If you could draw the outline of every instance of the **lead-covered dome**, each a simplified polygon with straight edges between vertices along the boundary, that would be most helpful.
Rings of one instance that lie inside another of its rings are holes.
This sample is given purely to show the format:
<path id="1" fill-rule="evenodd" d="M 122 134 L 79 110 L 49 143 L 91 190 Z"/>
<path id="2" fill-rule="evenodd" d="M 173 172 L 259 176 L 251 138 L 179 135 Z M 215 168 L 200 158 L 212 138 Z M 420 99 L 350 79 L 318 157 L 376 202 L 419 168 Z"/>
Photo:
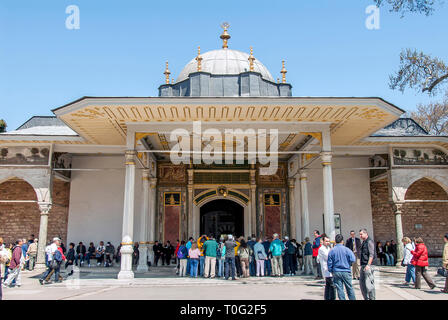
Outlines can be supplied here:
<path id="1" fill-rule="evenodd" d="M 250 55 L 244 52 L 225 48 L 225 49 L 214 50 L 201 54 L 202 60 L 202 72 L 207 72 L 214 75 L 237 75 L 250 70 L 249 59 Z M 177 78 L 176 83 L 186 80 L 191 73 L 197 72 L 197 62 L 194 57 L 183 69 Z M 253 63 L 254 67 L 254 72 L 260 73 L 263 79 L 274 82 L 272 76 L 266 67 L 262 63 L 255 59 Z"/>

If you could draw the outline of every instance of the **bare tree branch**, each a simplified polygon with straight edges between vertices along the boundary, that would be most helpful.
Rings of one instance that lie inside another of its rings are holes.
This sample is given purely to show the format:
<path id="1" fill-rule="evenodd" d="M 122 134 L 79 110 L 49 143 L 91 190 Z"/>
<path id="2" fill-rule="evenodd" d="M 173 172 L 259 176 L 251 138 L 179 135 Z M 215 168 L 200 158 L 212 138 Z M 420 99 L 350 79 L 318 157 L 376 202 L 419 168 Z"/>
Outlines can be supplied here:
<path id="1" fill-rule="evenodd" d="M 398 89 L 403 92 L 406 87 L 419 89 L 423 92 L 427 92 L 430 94 L 434 94 L 442 85 L 447 83 L 448 77 L 448 67 L 444 62 L 436 57 L 434 58 L 421 52 L 417 52 L 416 50 L 406 49 L 401 52 L 400 57 L 400 64 L 399 69 L 396 74 L 389 76 L 390 80 L 389 85 L 391 89 Z"/>
<path id="2" fill-rule="evenodd" d="M 439 103 L 432 103 L 425 105 L 418 105 L 417 110 L 411 113 L 411 117 L 415 120 L 427 131 L 431 134 L 438 135 L 448 135 L 448 95 L 443 102 Z"/>
<path id="3" fill-rule="evenodd" d="M 390 12 L 400 12 L 402 17 L 408 12 L 415 13 L 421 13 L 427 15 L 427 16 L 432 14 L 434 10 L 435 4 L 443 2 L 440 0 L 374 0 L 374 3 L 379 7 L 387 4 L 387 5 L 391 6 Z"/>

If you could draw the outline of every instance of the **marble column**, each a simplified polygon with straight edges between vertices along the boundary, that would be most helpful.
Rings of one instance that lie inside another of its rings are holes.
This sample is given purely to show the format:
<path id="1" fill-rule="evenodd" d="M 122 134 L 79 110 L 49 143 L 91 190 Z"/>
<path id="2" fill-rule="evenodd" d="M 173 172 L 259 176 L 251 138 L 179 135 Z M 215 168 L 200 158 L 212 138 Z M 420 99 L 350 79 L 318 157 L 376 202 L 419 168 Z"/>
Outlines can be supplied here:
<path id="1" fill-rule="evenodd" d="M 402 216 L 402 211 L 403 203 L 398 203 L 394 202 L 392 206 L 395 214 L 396 237 L 397 251 L 397 258 L 396 265 L 401 265 L 401 261 L 403 260 L 403 254 L 404 256 L 402 241 L 403 237 Z"/>
<path id="2" fill-rule="evenodd" d="M 297 215 L 298 213 L 295 208 L 295 201 L 294 197 L 295 187 L 295 178 L 289 178 L 288 180 L 289 194 L 289 202 L 290 224 L 290 238 L 293 239 L 298 239 L 297 229 L 298 219 Z"/>
<path id="3" fill-rule="evenodd" d="M 149 247 L 148 248 L 148 259 L 153 266 L 154 262 L 154 253 L 152 249 L 155 240 L 156 216 L 156 198 L 157 194 L 156 190 L 157 184 L 157 178 L 150 178 L 149 183 L 149 224 L 148 243 Z"/>
<path id="4" fill-rule="evenodd" d="M 134 199 L 135 177 L 135 157 L 136 153 L 135 150 L 128 150 L 125 155 L 126 163 L 125 161 L 126 171 L 125 180 L 124 201 L 123 218 L 121 252 L 121 269 L 118 275 L 118 279 L 130 279 L 134 278 L 134 274 L 132 270 L 133 239 L 134 209 Z"/>
<path id="5" fill-rule="evenodd" d="M 301 240 L 305 239 L 305 237 L 310 237 L 310 221 L 309 216 L 308 197 L 307 180 L 307 176 L 306 172 L 302 170 L 301 172 L 300 170 L 301 202 L 301 211 L 302 217 L 301 215 L 302 221 L 302 238 Z"/>
<path id="6" fill-rule="evenodd" d="M 187 188 L 188 196 L 188 215 L 187 213 L 188 220 L 188 238 L 191 237 L 195 237 L 196 231 L 196 229 L 195 225 L 196 225 L 193 207 L 193 169 L 187 169 L 188 177 L 188 184 Z M 197 230 L 198 233 L 200 231 L 198 230 Z"/>
<path id="7" fill-rule="evenodd" d="M 45 248 L 47 244 L 48 218 L 49 212 L 51 208 L 52 204 L 50 203 L 39 203 L 40 217 L 39 237 L 38 240 L 38 252 L 37 256 L 36 269 L 46 269 L 45 260 Z"/>
<path id="8" fill-rule="evenodd" d="M 248 227 L 247 236 L 257 235 L 256 228 L 256 172 L 255 165 L 251 164 L 250 175 L 250 211 L 249 216 L 250 214 L 250 218 L 248 222 Z"/>
<path id="9" fill-rule="evenodd" d="M 137 272 L 148 272 L 148 266 L 147 262 L 148 258 L 148 246 L 149 248 L 148 239 L 149 201 L 149 191 L 150 187 L 149 174 L 149 169 L 143 169 L 142 172 L 142 182 L 143 186 L 142 203 L 142 207 L 140 221 L 140 232 L 139 239 L 140 237 L 139 248 L 139 262 L 137 268 Z"/>
<path id="10" fill-rule="evenodd" d="M 325 233 L 329 236 L 330 240 L 334 240 L 335 238 L 334 208 L 333 191 L 332 168 L 332 152 L 321 152 L 321 163 L 323 167 L 323 186 L 324 208 L 324 215 L 325 229 Z"/>

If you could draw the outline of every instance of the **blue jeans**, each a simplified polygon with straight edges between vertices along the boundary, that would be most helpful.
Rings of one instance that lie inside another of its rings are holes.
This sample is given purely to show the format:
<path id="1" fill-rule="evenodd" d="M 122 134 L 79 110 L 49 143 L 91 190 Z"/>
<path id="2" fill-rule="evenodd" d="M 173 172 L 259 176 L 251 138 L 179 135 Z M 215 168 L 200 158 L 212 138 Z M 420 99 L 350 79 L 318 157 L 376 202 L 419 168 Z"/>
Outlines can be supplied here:
<path id="1" fill-rule="evenodd" d="M 218 272 L 218 277 L 223 277 L 224 263 L 224 259 L 222 258 L 217 258 Z"/>
<path id="2" fill-rule="evenodd" d="M 336 288 L 338 294 L 339 300 L 345 300 L 344 287 L 345 286 L 349 300 L 356 300 L 354 290 L 352 286 L 352 277 L 351 272 L 333 272 L 333 281 Z"/>
<path id="3" fill-rule="evenodd" d="M 235 262 L 235 258 L 233 257 L 226 257 L 225 260 L 225 277 L 226 281 L 228 279 L 230 274 L 231 274 L 233 280 L 235 277 L 235 267 L 236 269 Z"/>
<path id="4" fill-rule="evenodd" d="M 386 253 L 385 255 L 386 257 L 387 265 L 390 266 L 394 265 L 394 259 L 392 254 L 390 254 Z"/>
<path id="5" fill-rule="evenodd" d="M 406 270 L 406 274 L 405 281 L 409 283 L 412 278 L 413 283 L 415 283 L 415 266 L 411 264 L 408 264 Z"/>
<path id="6" fill-rule="evenodd" d="M 250 276 L 255 276 L 256 274 L 256 262 L 254 257 L 253 256 L 249 259 L 251 259 L 249 265 Z"/>
<path id="7" fill-rule="evenodd" d="M 197 259 L 190 259 L 190 276 L 193 277 L 197 277 L 198 273 L 198 268 L 199 260 Z"/>
<path id="8" fill-rule="evenodd" d="M 95 255 L 93 254 L 92 254 L 89 252 L 87 253 L 85 258 L 86 258 L 88 266 L 90 264 L 90 260 L 91 256 Z"/>
<path id="9" fill-rule="evenodd" d="M 187 259 L 186 274 L 189 275 L 190 273 L 190 268 L 191 264 L 190 262 L 190 258 L 187 258 Z"/>
<path id="10" fill-rule="evenodd" d="M 41 280 L 45 280 L 49 274 L 50 274 L 53 269 L 54 271 L 55 281 L 59 281 L 60 266 L 59 264 L 54 268 L 48 267 L 46 271 L 44 272 L 40 278 Z"/>
<path id="11" fill-rule="evenodd" d="M 271 260 L 269 259 L 267 260 L 265 260 L 264 267 L 265 270 L 264 271 L 265 276 L 270 276 L 272 271 L 271 264 Z"/>
<path id="12" fill-rule="evenodd" d="M 200 256 L 200 262 L 199 260 L 200 266 L 200 270 L 199 275 L 202 276 L 203 276 L 204 272 L 205 258 L 205 256 Z"/>
<path id="13" fill-rule="evenodd" d="M 84 262 L 85 257 L 84 254 L 80 253 L 78 254 L 76 254 L 75 259 L 75 264 L 78 265 L 78 262 L 80 259 L 81 263 L 85 263 Z"/>

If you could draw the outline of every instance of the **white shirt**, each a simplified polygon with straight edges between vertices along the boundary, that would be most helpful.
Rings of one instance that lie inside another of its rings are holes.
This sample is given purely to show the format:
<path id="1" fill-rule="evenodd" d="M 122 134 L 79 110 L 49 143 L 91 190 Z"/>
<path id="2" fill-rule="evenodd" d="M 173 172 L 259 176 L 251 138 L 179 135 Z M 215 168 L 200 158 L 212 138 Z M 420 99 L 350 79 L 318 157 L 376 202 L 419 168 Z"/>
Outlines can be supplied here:
<path id="1" fill-rule="evenodd" d="M 53 243 L 45 248 L 45 253 L 46 251 L 48 261 L 51 261 L 53 258 L 54 253 L 58 250 L 58 246 L 54 243 Z"/>
<path id="2" fill-rule="evenodd" d="M 97 252 L 100 253 L 104 253 L 105 249 L 105 246 L 98 246 L 97 248 Z"/>
<path id="3" fill-rule="evenodd" d="M 331 249 L 331 246 L 327 247 L 323 245 L 319 248 L 318 253 L 318 257 L 320 264 L 322 272 L 323 277 L 327 278 L 328 277 L 332 277 L 332 274 L 328 271 L 328 267 L 327 262 L 329 253 Z"/>
<path id="4" fill-rule="evenodd" d="M 411 251 L 415 250 L 415 247 L 413 243 L 408 243 L 404 248 L 404 253 L 403 264 L 406 265 L 411 264 L 412 257 Z"/>

